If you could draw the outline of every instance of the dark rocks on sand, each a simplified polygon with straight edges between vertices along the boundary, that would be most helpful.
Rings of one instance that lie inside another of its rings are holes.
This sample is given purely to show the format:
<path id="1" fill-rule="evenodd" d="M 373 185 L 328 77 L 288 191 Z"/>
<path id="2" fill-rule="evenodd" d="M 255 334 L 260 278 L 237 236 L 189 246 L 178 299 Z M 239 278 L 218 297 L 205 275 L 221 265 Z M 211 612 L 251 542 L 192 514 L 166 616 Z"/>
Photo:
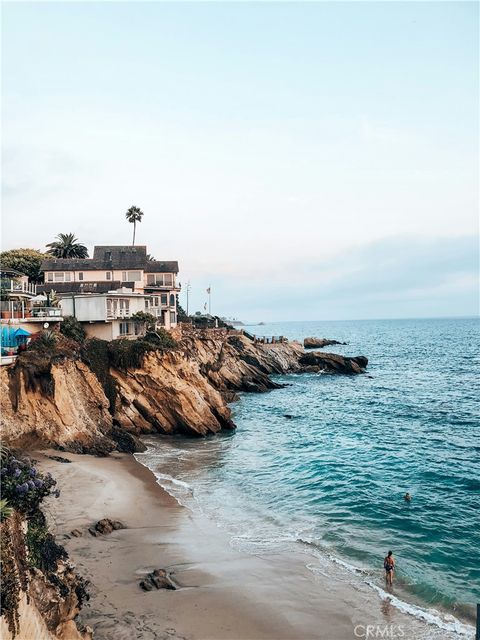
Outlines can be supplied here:
<path id="1" fill-rule="evenodd" d="M 105 535 L 110 533 L 114 530 L 122 529 L 126 528 L 124 524 L 119 521 L 108 519 L 110 518 L 104 518 L 99 521 L 94 525 L 91 526 L 88 530 L 91 535 L 96 537 L 100 535 Z"/>
<path id="2" fill-rule="evenodd" d="M 114 426 L 109 434 L 112 439 L 116 442 L 118 451 L 126 453 L 146 452 L 146 447 L 137 436 L 118 426 Z"/>
<path id="3" fill-rule="evenodd" d="M 71 463 L 71 460 L 60 456 L 54 455 L 53 455 L 46 456 L 50 459 L 61 463 Z"/>
<path id="4" fill-rule="evenodd" d="M 356 374 L 363 373 L 368 363 L 368 359 L 364 356 L 348 357 L 330 353 L 311 352 L 305 354 L 300 357 L 299 362 L 304 371 L 313 372 L 335 373 L 346 374 Z"/>
<path id="5" fill-rule="evenodd" d="M 70 532 L 70 534 L 71 536 L 76 537 L 80 537 L 82 536 L 82 532 L 78 529 L 75 529 Z"/>
<path id="6" fill-rule="evenodd" d="M 140 588 L 146 591 L 150 591 L 154 588 L 159 589 L 165 589 L 174 590 L 178 588 L 165 569 L 157 569 L 147 575 L 146 578 L 139 583 Z"/>
<path id="7" fill-rule="evenodd" d="M 322 348 L 326 346 L 333 345 L 346 345 L 347 343 L 337 341 L 324 338 L 308 337 L 304 339 L 304 348 Z"/>

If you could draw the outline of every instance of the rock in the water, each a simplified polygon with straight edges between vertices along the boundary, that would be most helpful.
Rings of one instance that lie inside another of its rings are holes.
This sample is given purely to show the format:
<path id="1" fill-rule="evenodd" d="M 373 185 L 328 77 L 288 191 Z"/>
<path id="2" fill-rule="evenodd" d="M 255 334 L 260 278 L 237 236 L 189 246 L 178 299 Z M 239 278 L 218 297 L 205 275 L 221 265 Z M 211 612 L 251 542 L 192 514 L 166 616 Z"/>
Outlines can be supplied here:
<path id="1" fill-rule="evenodd" d="M 71 536 L 76 537 L 80 537 L 82 536 L 82 532 L 78 529 L 75 529 L 70 532 L 70 534 Z"/>
<path id="2" fill-rule="evenodd" d="M 322 348 L 326 346 L 333 345 L 346 345 L 347 343 L 337 341 L 324 338 L 308 337 L 304 339 L 304 348 Z"/>
<path id="3" fill-rule="evenodd" d="M 300 357 L 299 362 L 303 367 L 305 371 L 312 371 L 317 367 L 319 372 L 329 373 L 354 374 L 363 373 L 368 363 L 368 359 L 364 356 L 350 357 L 342 356 L 338 354 L 314 352 L 309 352 Z"/>

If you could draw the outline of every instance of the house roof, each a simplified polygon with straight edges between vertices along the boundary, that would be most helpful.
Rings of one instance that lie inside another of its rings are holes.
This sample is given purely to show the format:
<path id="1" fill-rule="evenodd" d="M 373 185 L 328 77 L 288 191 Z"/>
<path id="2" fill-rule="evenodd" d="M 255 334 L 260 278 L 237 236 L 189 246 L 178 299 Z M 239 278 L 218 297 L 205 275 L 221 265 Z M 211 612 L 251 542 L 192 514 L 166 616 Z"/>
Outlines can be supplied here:
<path id="1" fill-rule="evenodd" d="M 167 261 L 165 262 L 153 260 L 147 262 L 144 267 L 145 273 L 178 273 L 179 270 L 178 265 L 178 261 Z"/>
<path id="2" fill-rule="evenodd" d="M 147 260 L 147 246 L 100 245 L 94 247 L 93 257 L 89 259 L 73 259 L 49 258 L 42 261 L 41 267 L 41 271 L 57 271 L 118 270 L 142 269 L 146 272 L 154 273 L 165 272 L 178 273 L 178 261 L 168 261 L 164 262 L 155 260 Z"/>

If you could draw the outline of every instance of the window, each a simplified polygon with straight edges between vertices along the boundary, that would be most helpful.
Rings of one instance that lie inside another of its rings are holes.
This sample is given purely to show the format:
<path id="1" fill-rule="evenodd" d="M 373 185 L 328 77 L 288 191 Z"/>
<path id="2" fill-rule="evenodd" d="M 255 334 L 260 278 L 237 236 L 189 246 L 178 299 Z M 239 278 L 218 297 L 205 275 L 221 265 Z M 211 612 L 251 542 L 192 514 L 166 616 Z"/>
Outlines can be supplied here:
<path id="1" fill-rule="evenodd" d="M 47 281 L 49 282 L 53 282 L 54 278 L 54 276 L 53 272 L 49 272 L 47 275 Z"/>
<path id="2" fill-rule="evenodd" d="M 171 287 L 174 285 L 174 281 L 173 274 L 169 273 L 165 274 L 147 274 L 147 286 Z"/>
<path id="3" fill-rule="evenodd" d="M 175 296 L 174 294 L 170 294 L 170 305 L 171 307 L 175 307 Z"/>
<path id="4" fill-rule="evenodd" d="M 163 306 L 167 306 L 168 304 L 168 295 L 166 294 L 161 294 L 161 305 Z"/>
<path id="5" fill-rule="evenodd" d="M 120 322 L 119 327 L 119 332 L 121 336 L 128 335 L 132 334 L 131 333 L 131 323 L 127 322 Z"/>
<path id="6" fill-rule="evenodd" d="M 56 272 L 53 274 L 49 274 L 48 277 L 48 281 L 51 282 L 70 282 L 71 280 L 71 273 L 69 272 Z"/>
<path id="7" fill-rule="evenodd" d="M 175 324 L 176 322 L 176 313 L 172 311 L 170 313 L 170 322 L 171 324 Z"/>
<path id="8" fill-rule="evenodd" d="M 83 272 L 79 272 L 78 275 L 78 277 L 79 281 L 83 281 L 84 277 L 84 276 Z"/>
<path id="9" fill-rule="evenodd" d="M 110 281 L 112 279 L 112 275 L 110 271 L 107 271 L 106 274 L 106 280 Z"/>
<path id="10" fill-rule="evenodd" d="M 140 271 L 129 271 L 128 274 L 128 281 L 130 282 L 134 282 L 142 280 L 142 275 Z"/>
<path id="11" fill-rule="evenodd" d="M 127 281 L 127 272 L 122 272 L 122 281 L 125 282 Z"/>

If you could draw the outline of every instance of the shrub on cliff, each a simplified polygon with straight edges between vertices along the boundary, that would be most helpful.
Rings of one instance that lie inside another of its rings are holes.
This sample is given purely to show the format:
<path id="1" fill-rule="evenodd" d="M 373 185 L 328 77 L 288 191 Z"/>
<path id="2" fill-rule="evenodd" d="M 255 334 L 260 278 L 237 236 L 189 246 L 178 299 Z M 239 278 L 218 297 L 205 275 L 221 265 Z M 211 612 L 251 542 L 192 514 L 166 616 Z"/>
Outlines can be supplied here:
<path id="1" fill-rule="evenodd" d="M 41 501 L 47 496 L 53 493 L 57 494 L 54 490 L 56 482 L 50 474 L 41 474 L 30 460 L 26 460 L 17 459 L 13 454 L 9 454 L 1 463 L 1 469 L 0 469 L 2 488 L 2 498 L 8 502 L 8 506 L 22 513 L 28 514 L 37 509 Z"/>
<path id="2" fill-rule="evenodd" d="M 164 351 L 172 349 L 176 347 L 177 343 L 166 330 L 161 328 L 157 330 L 149 332 L 143 337 L 136 340 L 120 339 L 112 341 L 108 343 L 109 355 L 112 366 L 120 369 L 137 368 L 142 366 L 144 356 L 148 353 L 154 351 Z"/>
<path id="3" fill-rule="evenodd" d="M 83 344 L 86 338 L 86 334 L 84 329 L 81 323 L 73 316 L 66 316 L 60 326 L 60 331 L 64 336 L 81 344 Z"/>

